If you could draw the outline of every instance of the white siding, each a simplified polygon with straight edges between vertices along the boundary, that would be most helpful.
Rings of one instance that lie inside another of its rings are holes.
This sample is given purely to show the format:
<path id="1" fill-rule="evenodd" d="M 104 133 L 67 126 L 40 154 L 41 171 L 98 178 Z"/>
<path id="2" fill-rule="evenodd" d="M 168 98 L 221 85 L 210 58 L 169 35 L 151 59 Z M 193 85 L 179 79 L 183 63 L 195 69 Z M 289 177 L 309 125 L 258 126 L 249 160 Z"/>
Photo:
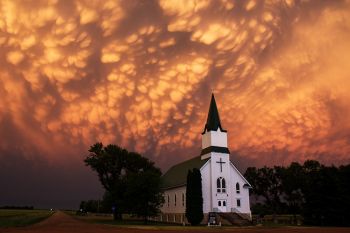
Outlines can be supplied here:
<path id="1" fill-rule="evenodd" d="M 161 212 L 166 213 L 185 213 L 186 199 L 186 186 L 176 188 L 167 190 L 164 193 L 164 199 L 165 201 L 162 207 L 161 208 Z M 182 195 L 184 195 L 184 202 L 182 202 Z M 175 194 L 176 196 L 176 206 L 175 203 Z M 168 201 L 168 195 L 169 197 L 169 204 Z"/>
<path id="2" fill-rule="evenodd" d="M 210 166 L 211 160 L 207 160 L 209 161 L 200 169 L 201 173 L 202 181 L 202 187 L 203 205 L 203 212 L 206 213 L 211 212 L 212 207 L 211 202 L 211 177 Z"/>
<path id="3" fill-rule="evenodd" d="M 233 164 L 232 163 L 230 167 L 231 185 L 231 193 L 233 194 L 231 198 L 231 202 L 232 202 L 231 208 L 238 212 L 250 214 L 250 209 L 249 194 L 249 190 L 250 189 L 242 187 L 247 183 L 246 181 L 236 168 L 235 168 Z M 236 183 L 238 182 L 240 186 L 240 191 L 238 194 L 236 191 Z M 237 199 L 240 199 L 241 205 L 239 208 L 237 205 Z"/>

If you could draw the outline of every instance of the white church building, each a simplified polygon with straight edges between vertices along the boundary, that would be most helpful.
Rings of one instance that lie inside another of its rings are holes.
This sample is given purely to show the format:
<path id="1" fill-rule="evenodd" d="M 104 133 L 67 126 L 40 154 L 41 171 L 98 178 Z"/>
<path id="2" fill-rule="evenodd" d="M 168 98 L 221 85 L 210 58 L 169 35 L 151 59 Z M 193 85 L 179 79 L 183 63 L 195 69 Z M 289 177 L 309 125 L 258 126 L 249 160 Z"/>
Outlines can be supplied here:
<path id="1" fill-rule="evenodd" d="M 206 124 L 202 136 L 202 150 L 200 155 L 171 167 L 163 176 L 164 203 L 161 209 L 160 221 L 184 223 L 187 222 L 185 217 L 186 203 L 186 183 L 188 171 L 194 168 L 199 169 L 202 177 L 202 186 L 203 208 L 204 218 L 202 223 L 208 223 L 208 213 L 217 215 L 223 221 L 229 224 L 233 224 L 240 220 L 250 220 L 251 216 L 249 196 L 249 190 L 251 186 L 230 160 L 230 152 L 228 148 L 227 135 L 227 131 L 222 128 L 214 95 L 212 95 Z"/>

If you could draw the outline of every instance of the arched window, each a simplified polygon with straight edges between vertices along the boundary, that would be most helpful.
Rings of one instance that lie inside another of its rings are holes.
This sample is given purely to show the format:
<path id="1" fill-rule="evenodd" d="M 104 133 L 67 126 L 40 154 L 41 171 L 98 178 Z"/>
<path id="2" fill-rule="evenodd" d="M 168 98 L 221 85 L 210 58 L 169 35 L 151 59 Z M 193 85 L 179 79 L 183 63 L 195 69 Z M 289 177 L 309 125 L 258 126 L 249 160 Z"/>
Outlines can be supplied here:
<path id="1" fill-rule="evenodd" d="M 221 182 L 219 177 L 217 180 L 217 192 L 219 193 L 221 190 Z"/>
<path id="2" fill-rule="evenodd" d="M 240 185 L 237 181 L 236 186 L 236 193 L 239 194 L 240 192 Z"/>
<path id="3" fill-rule="evenodd" d="M 217 180 L 217 192 L 220 193 L 225 193 L 226 191 L 226 183 L 224 178 L 223 177 L 219 177 Z"/>

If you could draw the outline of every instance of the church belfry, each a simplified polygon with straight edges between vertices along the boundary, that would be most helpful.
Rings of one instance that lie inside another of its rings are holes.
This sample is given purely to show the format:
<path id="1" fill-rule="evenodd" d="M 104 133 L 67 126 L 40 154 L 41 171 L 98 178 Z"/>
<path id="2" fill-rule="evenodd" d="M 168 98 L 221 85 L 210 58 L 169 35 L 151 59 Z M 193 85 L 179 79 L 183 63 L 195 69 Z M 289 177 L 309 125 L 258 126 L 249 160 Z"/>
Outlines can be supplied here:
<path id="1" fill-rule="evenodd" d="M 227 131 L 223 129 L 220 119 L 214 95 L 212 93 L 211 100 L 207 120 L 204 129 L 202 133 L 202 145 L 201 158 L 204 159 L 210 157 L 210 153 L 213 152 L 229 154 L 229 150 L 227 146 Z"/>

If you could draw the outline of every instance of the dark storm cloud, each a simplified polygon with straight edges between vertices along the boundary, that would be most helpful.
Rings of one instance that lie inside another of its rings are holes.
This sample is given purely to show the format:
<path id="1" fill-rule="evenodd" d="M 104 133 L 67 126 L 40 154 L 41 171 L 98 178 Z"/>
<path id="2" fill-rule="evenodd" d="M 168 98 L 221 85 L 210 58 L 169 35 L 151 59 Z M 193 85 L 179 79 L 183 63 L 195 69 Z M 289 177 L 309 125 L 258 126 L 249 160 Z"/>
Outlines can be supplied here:
<path id="1" fill-rule="evenodd" d="M 19 151 L 7 152 L 1 151 L 4 156 L 0 158 L 1 167 L 0 172 L 0 185 L 1 189 L 0 196 L 0 206 L 8 205 L 23 206 L 28 205 L 37 208 L 78 208 L 80 201 L 85 200 L 101 198 L 103 193 L 102 188 L 97 179 L 96 175 L 92 173 L 89 169 L 79 164 L 51 164 L 39 158 L 34 161 L 18 155 Z"/>

